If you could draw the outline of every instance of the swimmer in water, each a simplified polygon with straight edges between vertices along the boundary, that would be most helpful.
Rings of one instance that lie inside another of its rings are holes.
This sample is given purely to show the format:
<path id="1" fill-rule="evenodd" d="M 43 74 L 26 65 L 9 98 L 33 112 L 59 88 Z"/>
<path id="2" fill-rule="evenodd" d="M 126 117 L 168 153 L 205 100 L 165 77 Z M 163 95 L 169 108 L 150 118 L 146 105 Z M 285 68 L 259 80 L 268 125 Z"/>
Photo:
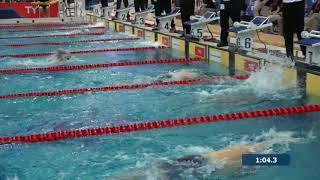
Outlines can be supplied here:
<path id="1" fill-rule="evenodd" d="M 74 30 L 63 34 L 66 34 L 71 35 L 78 34 L 86 33 L 91 32 L 87 29 L 82 29 L 80 30 Z"/>
<path id="2" fill-rule="evenodd" d="M 193 72 L 189 70 L 181 70 L 179 71 L 175 71 L 167 73 L 163 75 L 160 75 L 157 79 L 158 82 L 169 81 L 175 81 L 188 80 L 195 79 L 200 77 L 200 74 L 195 72 Z"/>
<path id="3" fill-rule="evenodd" d="M 285 142 L 289 143 L 293 143 L 300 142 L 302 138 L 284 137 L 280 137 L 272 140 L 265 141 L 251 145 L 241 145 L 243 144 L 236 145 L 222 149 L 202 154 L 194 155 L 189 155 L 175 160 L 171 162 L 164 162 L 160 163 L 157 167 L 160 177 L 157 177 L 157 179 L 166 180 L 179 179 L 180 175 L 184 170 L 200 168 L 211 164 L 213 165 L 220 161 L 223 165 L 219 170 L 228 174 L 239 171 L 241 167 L 241 160 L 243 154 L 257 153 L 262 153 L 267 150 L 271 148 L 275 144 Z M 144 173 L 134 173 L 124 177 L 120 177 L 114 178 L 119 180 L 134 179 L 145 179 L 148 175 Z"/>
<path id="4" fill-rule="evenodd" d="M 70 60 L 71 56 L 70 57 L 70 53 L 63 49 L 58 49 L 55 53 L 54 55 L 56 63 L 57 62 L 64 62 Z"/>
<path id="5" fill-rule="evenodd" d="M 189 70 L 178 70 L 180 71 L 175 71 L 164 74 L 159 76 L 155 78 L 150 78 L 136 79 L 129 83 L 126 82 L 117 84 L 114 86 L 120 86 L 138 84 L 148 83 L 157 82 L 161 82 L 174 81 L 189 80 L 199 78 L 201 75 L 199 73 L 193 72 Z"/>

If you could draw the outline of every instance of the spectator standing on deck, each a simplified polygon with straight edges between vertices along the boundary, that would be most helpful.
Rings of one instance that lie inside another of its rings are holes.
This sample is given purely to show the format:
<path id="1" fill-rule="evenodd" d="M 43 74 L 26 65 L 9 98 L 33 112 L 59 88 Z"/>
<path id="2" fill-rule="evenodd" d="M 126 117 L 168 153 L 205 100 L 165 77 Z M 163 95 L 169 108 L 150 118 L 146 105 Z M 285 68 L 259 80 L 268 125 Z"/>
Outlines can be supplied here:
<path id="1" fill-rule="evenodd" d="M 167 15 L 168 14 L 172 11 L 171 8 L 172 10 L 171 0 L 151 0 L 152 3 L 155 7 L 155 16 L 161 16 L 164 11 Z M 172 21 L 171 24 L 171 28 L 174 28 L 175 26 L 174 21 Z M 159 24 L 159 21 L 157 18 L 156 22 L 158 27 Z"/>
<path id="2" fill-rule="evenodd" d="M 220 24 L 221 28 L 220 39 L 220 44 L 219 42 L 217 46 L 220 47 L 228 46 L 229 24 L 229 18 L 231 18 L 233 22 L 240 21 L 240 17 L 241 11 L 242 10 L 245 8 L 245 0 L 221 0 L 220 5 Z"/>
<path id="3" fill-rule="evenodd" d="M 320 0 L 317 0 L 313 5 L 311 11 L 309 15 L 309 19 L 306 22 L 305 27 L 306 25 L 305 30 L 307 31 L 316 30 L 320 30 L 320 13 L 319 15 L 320 9 Z"/>
<path id="4" fill-rule="evenodd" d="M 183 26 L 183 28 L 186 34 L 190 34 L 191 32 L 190 33 L 190 28 L 186 28 L 185 24 L 184 23 L 188 21 L 190 21 L 190 16 L 194 15 L 195 5 L 195 0 L 180 0 L 181 14 L 181 18 Z"/>
<path id="5" fill-rule="evenodd" d="M 135 12 L 136 12 L 144 11 L 146 8 L 146 4 L 145 6 L 146 0 L 134 0 Z"/>
<path id="6" fill-rule="evenodd" d="M 128 0 L 117 0 L 116 10 L 117 8 L 117 10 L 121 9 L 122 1 L 124 4 L 124 8 L 126 8 L 130 5 L 129 4 Z M 129 19 L 130 15 L 129 17 L 129 12 L 127 15 L 127 19 Z M 116 14 L 116 17 L 118 17 L 118 11 Z"/>
<path id="7" fill-rule="evenodd" d="M 154 4 L 155 8 L 155 15 L 158 16 L 163 15 L 161 14 L 165 11 L 166 14 L 169 14 L 171 11 L 172 6 L 171 5 L 171 0 L 151 0 L 152 4 Z"/>
<path id="8" fill-rule="evenodd" d="M 301 39 L 301 33 L 304 29 L 304 10 L 305 5 L 304 0 L 283 0 L 283 34 L 285 41 L 286 53 L 287 57 L 291 59 L 293 61 L 294 36 L 295 32 L 297 35 L 298 39 Z M 304 46 L 301 46 L 301 50 L 305 56 L 305 51 L 306 51 Z"/>
<path id="9" fill-rule="evenodd" d="M 117 7 L 116 8 L 117 10 L 121 8 L 122 2 L 124 3 L 124 7 L 127 8 L 129 5 L 128 0 L 117 0 Z"/>

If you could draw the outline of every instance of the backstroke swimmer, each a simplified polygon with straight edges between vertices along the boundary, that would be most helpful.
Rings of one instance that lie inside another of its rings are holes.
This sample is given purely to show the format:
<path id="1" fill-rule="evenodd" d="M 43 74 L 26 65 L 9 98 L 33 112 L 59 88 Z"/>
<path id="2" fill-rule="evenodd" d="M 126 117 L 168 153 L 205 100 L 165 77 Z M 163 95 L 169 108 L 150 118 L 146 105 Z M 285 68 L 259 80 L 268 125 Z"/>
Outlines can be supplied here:
<path id="1" fill-rule="evenodd" d="M 91 32 L 87 29 L 83 29 L 79 30 L 74 30 L 63 34 L 73 35 L 86 33 Z"/>
<path id="2" fill-rule="evenodd" d="M 192 70 L 188 70 L 182 69 L 184 70 L 175 71 L 167 73 L 163 75 L 158 76 L 156 81 L 174 81 L 189 80 L 199 78 L 201 75 L 199 73 L 191 71 Z"/>
<path id="3" fill-rule="evenodd" d="M 134 81 L 130 83 L 124 82 L 125 83 L 116 84 L 116 86 L 120 86 L 136 84 L 148 83 L 157 82 L 162 82 L 175 81 L 190 80 L 198 78 L 200 78 L 201 74 L 196 72 L 191 71 L 193 70 L 188 70 L 184 69 L 183 70 L 179 70 L 166 73 L 158 76 L 154 78 L 148 77 L 150 78 L 145 78 L 141 79 L 141 78 L 133 80 Z"/>
<path id="4" fill-rule="evenodd" d="M 207 153 L 194 155 L 190 155 L 177 159 L 172 162 L 163 162 L 159 164 L 156 168 L 159 173 L 156 179 L 163 180 L 179 179 L 180 175 L 184 170 L 201 168 L 207 165 L 213 165 L 218 163 L 216 162 L 222 163 L 224 167 L 217 169 L 221 172 L 229 174 L 240 171 L 241 165 L 241 159 L 243 154 L 258 153 L 262 153 L 271 148 L 276 144 L 285 142 L 290 143 L 295 143 L 299 142 L 304 138 L 284 137 L 279 137 L 274 139 L 261 142 L 250 145 L 245 145 L 240 144 Z M 144 173 L 136 173 L 121 177 L 113 178 L 119 180 L 140 179 L 147 179 L 148 175 Z"/>

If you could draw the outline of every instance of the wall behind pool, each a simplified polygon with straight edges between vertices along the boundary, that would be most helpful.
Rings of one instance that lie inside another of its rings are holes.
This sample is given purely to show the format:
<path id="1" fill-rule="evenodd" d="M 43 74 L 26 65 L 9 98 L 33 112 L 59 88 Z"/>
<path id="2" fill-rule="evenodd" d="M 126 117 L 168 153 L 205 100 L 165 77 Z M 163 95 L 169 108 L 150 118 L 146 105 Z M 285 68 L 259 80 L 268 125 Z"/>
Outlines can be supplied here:
<path id="1" fill-rule="evenodd" d="M 218 48 L 212 44 L 203 42 L 198 42 L 181 38 L 173 34 L 169 34 L 158 32 L 154 32 L 150 29 L 133 25 L 125 22 L 111 21 L 92 15 L 88 14 L 86 18 L 89 22 L 105 21 L 110 29 L 117 32 L 124 32 L 135 35 L 152 42 L 158 42 L 162 44 L 185 53 L 186 56 L 193 56 L 202 57 L 208 61 L 208 63 L 219 64 L 228 67 L 229 71 L 229 75 L 244 74 L 249 74 L 257 71 L 263 67 L 270 64 L 270 62 L 264 59 L 253 57 L 235 52 L 228 49 Z M 283 71 L 283 83 L 293 84 L 291 82 L 297 82 L 303 91 L 309 98 L 311 103 L 320 103 L 320 67 L 306 64 L 300 61 L 295 67 L 282 67 Z"/>

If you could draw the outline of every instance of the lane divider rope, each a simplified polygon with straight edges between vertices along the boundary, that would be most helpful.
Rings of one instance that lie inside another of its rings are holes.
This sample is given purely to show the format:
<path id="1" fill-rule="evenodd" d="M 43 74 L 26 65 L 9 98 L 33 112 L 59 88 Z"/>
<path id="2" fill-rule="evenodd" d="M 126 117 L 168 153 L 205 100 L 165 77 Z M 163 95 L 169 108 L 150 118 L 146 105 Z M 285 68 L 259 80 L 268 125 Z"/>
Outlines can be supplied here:
<path id="1" fill-rule="evenodd" d="M 44 67 L 34 68 L 14 69 L 0 70 L 0 73 L 5 74 L 18 74 L 36 72 L 52 72 L 69 71 L 86 69 L 107 68 L 112 67 L 129 66 L 133 66 L 153 64 L 162 64 L 177 63 L 181 63 L 196 62 L 204 60 L 203 58 L 199 58 L 195 57 L 197 58 L 182 58 L 172 59 L 154 60 L 138 61 L 118 62 L 113 63 L 93 64 L 72 65 L 58 66 Z"/>
<path id="2" fill-rule="evenodd" d="M 96 49 L 86 50 L 74 51 L 68 52 L 71 54 L 84 54 L 97 53 L 110 52 L 129 51 L 137 51 L 148 50 L 161 49 L 170 48 L 167 46 L 145 46 L 145 47 L 127 48 L 121 48 L 103 49 Z M 22 54 L 0 55 L 0 58 L 12 57 L 13 58 L 23 58 L 32 57 L 49 56 L 55 54 L 54 52 L 46 52 L 42 53 L 34 53 Z"/>
<path id="3" fill-rule="evenodd" d="M 189 85 L 202 83 L 212 81 L 220 81 L 230 79 L 241 80 L 245 80 L 249 78 L 249 75 L 240 75 L 238 76 L 219 76 L 207 77 L 190 80 L 170 81 L 160 82 L 156 82 L 141 84 L 121 85 L 117 86 L 97 87 L 86 88 L 76 89 L 70 89 L 53 91 L 43 92 L 18 93 L 14 94 L 6 94 L 0 95 L 0 99 L 22 98 L 31 97 L 40 97 L 47 96 L 45 97 L 57 96 L 68 95 L 77 94 L 81 94 L 90 92 L 107 91 L 115 91 L 128 90 L 141 89 L 153 87 L 169 86 L 176 85 Z"/>
<path id="4" fill-rule="evenodd" d="M 13 25 L 0 25 L 0 28 L 11 28 L 28 27 L 43 27 L 60 26 L 77 25 L 88 25 L 92 23 L 86 22 L 67 22 L 65 23 L 50 23 L 34 24 L 29 23 L 25 24 Z"/>
<path id="5" fill-rule="evenodd" d="M 72 31 L 76 30 L 91 29 L 104 29 L 107 27 L 103 26 L 96 26 L 92 27 L 88 27 L 72 28 L 57 28 L 41 29 L 22 29 L 12 30 L 4 31 L 0 31 L 0 33 L 4 33 L 19 32 L 38 32 L 55 31 L 59 31 L 68 30 Z"/>
<path id="6" fill-rule="evenodd" d="M 320 104 L 316 104 L 312 105 L 309 105 L 268 109 L 255 111 L 238 112 L 206 116 L 194 117 L 182 118 L 171 120 L 152 121 L 123 125 L 83 129 L 76 129 L 35 134 L 27 135 L 23 135 L 0 137 L 0 144 L 17 143 L 36 143 L 54 141 L 62 140 L 79 138 L 92 136 L 96 136 L 116 134 L 150 130 L 167 128 L 198 124 L 203 123 L 210 123 L 222 121 L 233 121 L 247 119 L 252 118 L 267 117 L 285 115 L 301 114 L 305 113 L 314 112 L 320 112 Z"/>
<path id="7" fill-rule="evenodd" d="M 103 39 L 85 40 L 74 41 L 60 42 L 40 42 L 21 44 L 10 44 L 0 45 L 0 46 L 15 47 L 23 47 L 27 46 L 42 45 L 65 45 L 81 43 L 99 42 L 117 41 L 129 41 L 138 40 L 141 38 L 105 38 L 107 39 Z"/>
<path id="8" fill-rule="evenodd" d="M 66 34 L 58 34 L 42 35 L 28 36 L 24 36 L 8 37 L 0 37 L 0 39 L 31 39 L 36 38 L 53 37 L 64 37 L 81 36 L 92 36 L 103 35 L 106 33 L 102 32 L 91 32 L 89 33 L 82 33 Z"/>

